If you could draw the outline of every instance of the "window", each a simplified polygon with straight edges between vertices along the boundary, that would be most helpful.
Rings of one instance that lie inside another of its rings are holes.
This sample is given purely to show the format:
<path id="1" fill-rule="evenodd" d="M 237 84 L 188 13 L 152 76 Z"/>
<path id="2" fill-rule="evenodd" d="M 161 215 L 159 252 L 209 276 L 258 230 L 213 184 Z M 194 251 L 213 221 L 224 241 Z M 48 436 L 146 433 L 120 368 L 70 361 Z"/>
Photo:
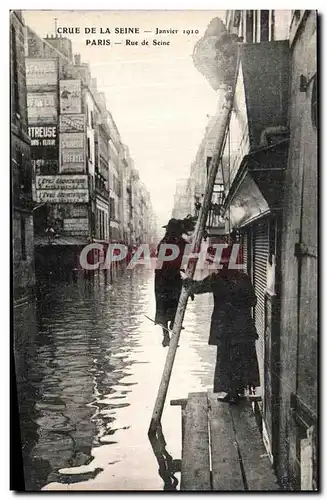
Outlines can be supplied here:
<path id="1" fill-rule="evenodd" d="M 316 74 L 313 79 L 312 93 L 311 100 L 311 114 L 312 124 L 315 130 L 317 129 L 318 118 L 317 101 L 317 79 Z"/>
<path id="2" fill-rule="evenodd" d="M 275 39 L 275 12 L 276 11 L 272 10 L 270 12 L 270 18 L 269 27 L 270 29 L 269 40 L 272 41 Z"/>
<path id="3" fill-rule="evenodd" d="M 91 127 L 93 130 L 94 126 L 94 120 L 93 111 L 90 112 L 90 117 Z"/>
<path id="4" fill-rule="evenodd" d="M 258 11 L 256 10 L 254 11 L 253 12 L 253 41 L 256 42 L 258 41 L 258 28 L 259 20 Z"/>
<path id="5" fill-rule="evenodd" d="M 13 94 L 13 112 L 19 115 L 20 108 L 19 103 L 19 95 L 18 74 L 17 55 L 16 32 L 14 26 L 11 26 L 11 34 L 12 56 L 12 72 Z"/>
<path id="6" fill-rule="evenodd" d="M 20 221 L 21 240 L 21 256 L 22 260 L 26 260 L 26 230 L 25 217 L 23 216 L 21 216 Z"/>
<path id="7" fill-rule="evenodd" d="M 91 159 L 91 151 L 90 142 L 90 138 L 87 138 L 87 154 L 89 159 Z"/>
<path id="8" fill-rule="evenodd" d="M 234 18 L 233 22 L 233 26 L 234 28 L 238 28 L 240 24 L 241 20 L 241 10 L 235 10 Z"/>
<path id="9" fill-rule="evenodd" d="M 261 42 L 268 41 L 269 39 L 269 10 L 260 10 L 260 40 Z"/>
<path id="10" fill-rule="evenodd" d="M 254 20 L 253 12 L 252 10 L 248 10 L 247 12 L 246 10 L 246 33 L 245 42 L 248 43 L 252 43 L 253 41 L 253 36 Z"/>
<path id="11" fill-rule="evenodd" d="M 110 200 L 110 216 L 111 220 L 115 220 L 115 202 L 114 198 L 111 197 Z"/>

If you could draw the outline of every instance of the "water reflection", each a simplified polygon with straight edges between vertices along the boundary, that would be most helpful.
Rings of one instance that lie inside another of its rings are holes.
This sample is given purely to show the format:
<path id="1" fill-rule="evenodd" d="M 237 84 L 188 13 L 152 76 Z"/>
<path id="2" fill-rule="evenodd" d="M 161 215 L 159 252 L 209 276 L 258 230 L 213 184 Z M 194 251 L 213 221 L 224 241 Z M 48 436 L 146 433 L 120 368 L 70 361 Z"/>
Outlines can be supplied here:
<path id="1" fill-rule="evenodd" d="M 171 455 L 167 452 L 166 447 L 166 442 L 163 433 L 161 425 L 159 425 L 155 433 L 150 433 L 148 436 L 155 456 L 159 466 L 158 474 L 162 479 L 164 483 L 164 491 L 172 491 L 177 490 L 178 480 L 175 474 L 181 471 L 181 459 L 173 459 Z"/>
<path id="2" fill-rule="evenodd" d="M 164 439 L 158 438 L 154 445 L 148 441 L 147 431 L 167 351 L 161 347 L 161 330 L 143 316 L 154 317 L 153 272 L 136 267 L 132 272 L 119 276 L 113 284 L 104 275 L 90 279 L 80 279 L 44 284 L 40 289 L 37 311 L 37 323 L 26 336 L 31 340 L 17 344 L 16 360 L 26 486 L 26 490 L 55 489 L 107 490 L 150 489 L 160 490 L 164 481 L 164 489 L 177 489 L 179 461 L 175 457 L 180 456 L 179 415 L 169 407 L 169 399 L 187 396 L 188 391 L 197 390 L 213 375 L 207 343 L 207 319 L 204 305 L 207 299 L 203 296 L 190 303 L 185 319 L 185 327 L 178 351 L 165 411 L 165 429 L 169 447 L 168 454 Z M 26 314 L 22 314 L 17 324 L 26 329 Z"/>
<path id="3" fill-rule="evenodd" d="M 76 470 L 92 462 L 91 450 L 102 443 L 104 438 L 110 436 L 109 442 L 114 442 L 116 411 L 129 404 L 126 400 L 130 386 L 136 383 L 119 382 L 129 376 L 128 369 L 134 362 L 129 356 L 140 345 L 134 331 L 139 321 L 138 314 L 143 305 L 137 303 L 136 296 L 143 303 L 141 276 L 135 273 L 131 287 L 127 287 L 117 281 L 114 288 L 109 284 L 95 283 L 85 280 L 74 283 L 57 283 L 51 288 L 43 288 L 42 300 L 38 302 L 36 343 L 24 344 L 24 356 L 17 356 L 21 376 L 18 385 L 23 443 L 28 449 L 25 459 L 27 489 L 38 489 L 48 482 L 73 482 L 93 477 L 103 469 L 88 470 L 83 474 L 76 475 Z M 59 469 L 72 468 L 72 474 L 60 474 Z"/>

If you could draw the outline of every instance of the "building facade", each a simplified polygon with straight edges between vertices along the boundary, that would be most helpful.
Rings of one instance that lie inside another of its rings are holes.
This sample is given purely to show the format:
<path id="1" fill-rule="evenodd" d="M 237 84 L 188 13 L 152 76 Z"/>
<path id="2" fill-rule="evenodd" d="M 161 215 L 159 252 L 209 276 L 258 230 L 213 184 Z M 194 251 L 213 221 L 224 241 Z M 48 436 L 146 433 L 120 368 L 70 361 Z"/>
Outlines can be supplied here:
<path id="1" fill-rule="evenodd" d="M 122 143 L 119 131 L 113 117 L 106 107 L 105 94 L 98 90 L 96 79 L 92 78 L 89 65 L 82 62 L 79 53 L 73 56 L 71 41 L 67 38 L 51 36 L 41 40 L 31 29 L 26 28 L 25 58 L 27 71 L 27 105 L 29 132 L 31 143 L 33 174 L 33 197 L 37 205 L 34 211 L 35 243 L 37 270 L 40 275 L 54 267 L 64 273 L 79 269 L 79 255 L 82 248 L 90 242 L 105 243 L 122 241 L 133 245 L 142 238 L 149 216 L 146 210 L 152 210 L 149 196 L 139 178 L 127 149 Z"/>
<path id="2" fill-rule="evenodd" d="M 223 193 L 219 202 L 225 221 L 225 233 L 233 232 L 242 245 L 245 268 L 254 285 L 257 301 L 253 314 L 258 334 L 257 351 L 260 371 L 261 385 L 257 392 L 261 399 L 259 405 L 262 418 L 262 438 L 282 487 L 288 490 L 315 489 L 317 485 L 316 441 L 317 421 L 317 149 L 317 71 L 316 50 L 317 32 L 315 11 L 228 11 L 225 21 L 228 31 L 237 35 L 242 42 L 240 46 L 240 64 L 238 69 L 232 114 L 226 131 L 222 157 L 218 169 L 216 184 L 222 183 Z M 215 142 L 215 124 L 212 120 L 204 155 L 206 162 L 210 161 L 210 144 Z"/>
<path id="3" fill-rule="evenodd" d="M 318 151 L 317 72 L 317 13 L 313 11 L 293 11 L 290 27 L 291 72 L 289 117 L 290 133 L 289 154 L 286 175 L 282 219 L 281 272 L 280 371 L 279 441 L 278 475 L 287 486 L 294 489 L 311 490 L 317 488 L 317 452 L 318 378 L 317 359 L 318 353 L 317 302 L 318 252 L 317 239 L 318 192 L 317 185 L 318 169 L 317 155 Z"/>
<path id="4" fill-rule="evenodd" d="M 28 300 L 34 293 L 35 280 L 34 267 L 33 213 L 32 185 L 31 143 L 28 133 L 27 108 L 27 100 L 24 33 L 25 29 L 23 18 L 19 10 L 10 13 L 10 35 L 11 55 L 10 60 L 11 82 L 11 164 L 12 186 L 12 211 L 13 261 L 13 290 L 15 302 Z"/>

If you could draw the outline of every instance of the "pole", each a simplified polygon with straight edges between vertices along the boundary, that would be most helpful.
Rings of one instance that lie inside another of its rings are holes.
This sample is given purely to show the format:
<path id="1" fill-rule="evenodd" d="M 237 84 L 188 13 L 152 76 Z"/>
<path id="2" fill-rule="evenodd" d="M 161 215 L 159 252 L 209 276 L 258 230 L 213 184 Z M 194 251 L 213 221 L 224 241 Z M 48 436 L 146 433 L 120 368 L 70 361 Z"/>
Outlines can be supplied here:
<path id="1" fill-rule="evenodd" d="M 215 151 L 210 163 L 207 182 L 202 205 L 195 229 L 192 245 L 192 253 L 198 253 L 200 249 L 202 237 L 206 224 L 209 209 L 218 168 L 219 161 L 221 157 L 223 148 L 225 133 L 228 125 L 233 104 L 236 80 L 231 91 L 227 85 L 221 86 L 221 90 L 225 92 L 225 101 L 221 113 L 220 124 L 217 136 Z M 151 434 L 155 432 L 161 419 L 166 397 L 171 375 L 183 322 L 189 294 L 187 290 L 183 287 L 181 293 L 174 323 L 172 335 L 162 376 L 156 400 L 148 433 Z M 194 258 L 189 261 L 186 271 L 186 278 L 193 278 L 198 259 Z"/>

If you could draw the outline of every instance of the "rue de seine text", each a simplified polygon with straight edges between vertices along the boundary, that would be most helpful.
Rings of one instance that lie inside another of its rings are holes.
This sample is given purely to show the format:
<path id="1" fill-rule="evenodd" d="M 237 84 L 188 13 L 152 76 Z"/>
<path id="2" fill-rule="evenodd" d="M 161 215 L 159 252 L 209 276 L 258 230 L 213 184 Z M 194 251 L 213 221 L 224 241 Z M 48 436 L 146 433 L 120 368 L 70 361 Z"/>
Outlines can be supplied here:
<path id="1" fill-rule="evenodd" d="M 145 30 L 143 31 L 136 27 L 116 27 L 112 28 L 108 27 L 57 27 L 57 35 L 70 35 L 74 34 L 97 35 L 141 35 L 144 33 L 148 35 L 163 35 L 165 38 L 168 35 L 178 35 L 176 34 L 187 35 L 198 34 L 200 30 L 194 29 L 185 29 L 181 30 L 170 28 L 160 28 L 156 27 L 153 29 Z M 114 43 L 119 44 L 123 44 L 127 46 L 146 46 L 150 45 L 157 46 L 170 46 L 171 41 L 166 38 L 162 39 L 154 39 L 150 40 L 146 39 L 141 40 L 125 39 L 122 41 L 114 42 L 109 38 L 85 38 L 85 46 L 109 46 Z"/>

